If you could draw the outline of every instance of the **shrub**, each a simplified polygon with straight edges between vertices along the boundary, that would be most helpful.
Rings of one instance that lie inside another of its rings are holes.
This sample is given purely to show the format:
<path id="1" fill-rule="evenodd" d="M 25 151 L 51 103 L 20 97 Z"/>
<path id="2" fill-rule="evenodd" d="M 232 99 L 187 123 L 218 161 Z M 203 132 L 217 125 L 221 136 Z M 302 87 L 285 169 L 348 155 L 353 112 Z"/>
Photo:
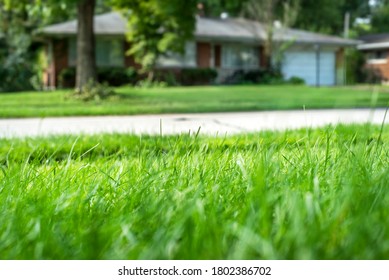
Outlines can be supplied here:
<path id="1" fill-rule="evenodd" d="M 133 84 L 136 82 L 137 78 L 137 74 L 135 69 L 131 67 L 129 68 L 117 68 L 106 67 L 102 68 L 98 68 L 98 81 L 102 83 L 106 83 L 112 86 L 119 86 L 127 84 Z"/>
<path id="2" fill-rule="evenodd" d="M 70 97 L 71 98 L 79 100 L 86 102 L 91 101 L 98 101 L 106 99 L 109 97 L 114 95 L 115 93 L 107 84 L 103 84 L 92 82 L 94 81 L 89 81 L 82 89 L 78 89 L 71 94 Z"/>
<path id="3" fill-rule="evenodd" d="M 346 66 L 345 64 L 346 71 L 346 75 L 347 79 L 345 82 L 346 84 L 369 83 L 380 82 L 381 80 L 380 74 L 370 70 L 366 68 L 366 58 L 364 53 L 358 50 L 349 49 L 345 51 Z"/>
<path id="4" fill-rule="evenodd" d="M 215 69 L 207 68 L 194 68 L 192 69 L 183 69 L 180 74 L 180 80 L 183 85 L 204 85 L 208 84 L 213 83 L 216 78 L 218 74 L 216 70 Z"/>
<path id="5" fill-rule="evenodd" d="M 58 78 L 58 82 L 61 88 L 71 88 L 75 86 L 76 75 L 76 71 L 75 68 L 71 67 L 73 68 L 66 68 L 61 71 Z"/>
<path id="6" fill-rule="evenodd" d="M 363 67 L 361 73 L 360 82 L 364 83 L 373 84 L 379 84 L 384 80 L 383 75 L 380 70 L 374 68 L 368 67 Z"/>
<path id="7" fill-rule="evenodd" d="M 38 51 L 38 44 L 32 41 L 31 33 L 27 30 L 31 28 L 27 22 L 23 21 L 27 18 L 21 17 L 17 19 L 16 13 L 10 10 L 5 13 L 2 9 L 0 17 L 0 92 L 15 92 L 20 91 L 33 90 L 34 88 L 31 83 L 31 79 L 38 74 L 37 70 L 38 60 L 37 62 Z M 9 17 L 6 21 L 1 17 L 6 15 Z"/>
<path id="8" fill-rule="evenodd" d="M 285 81 L 282 73 L 281 70 L 275 68 L 271 68 L 264 71 L 263 75 L 260 80 L 260 83 L 263 84 L 271 84 L 275 85 L 280 84 L 284 84 Z"/>
<path id="9" fill-rule="evenodd" d="M 168 86 L 168 84 L 166 82 L 162 81 L 151 81 L 148 79 L 143 79 L 145 80 L 140 80 L 136 85 L 136 87 L 144 89 L 151 88 L 164 88 Z"/>
<path id="10" fill-rule="evenodd" d="M 238 70 L 234 72 L 231 76 L 226 79 L 226 84 L 284 84 L 283 74 L 277 69 L 273 68 L 271 69 L 259 69 L 247 71 L 243 70 Z"/>
<path id="11" fill-rule="evenodd" d="M 9 92 L 19 91 L 30 90 L 34 89 L 30 81 L 34 74 L 33 70 L 27 66 L 23 64 L 13 64 L 11 67 L 2 65 L 0 65 L 0 91 Z"/>
<path id="12" fill-rule="evenodd" d="M 105 83 L 111 86 L 118 86 L 128 84 L 135 84 L 138 78 L 137 74 L 135 69 L 131 67 L 130 68 L 116 67 L 100 67 L 97 69 L 98 81 L 101 83 Z M 60 87 L 66 88 L 70 88 L 75 86 L 76 76 L 76 69 L 73 67 L 63 69 L 59 75 L 59 83 Z"/>
<path id="13" fill-rule="evenodd" d="M 179 86 L 180 84 L 179 80 L 176 78 L 179 76 L 179 72 L 178 71 L 170 70 L 165 71 L 161 70 L 163 71 L 159 71 L 156 73 L 156 77 L 155 80 L 157 81 L 166 83 L 169 86 Z"/>
<path id="14" fill-rule="evenodd" d="M 289 84 L 296 85 L 303 85 L 305 84 L 305 80 L 299 77 L 293 76 L 292 77 L 288 79 L 287 83 Z"/>

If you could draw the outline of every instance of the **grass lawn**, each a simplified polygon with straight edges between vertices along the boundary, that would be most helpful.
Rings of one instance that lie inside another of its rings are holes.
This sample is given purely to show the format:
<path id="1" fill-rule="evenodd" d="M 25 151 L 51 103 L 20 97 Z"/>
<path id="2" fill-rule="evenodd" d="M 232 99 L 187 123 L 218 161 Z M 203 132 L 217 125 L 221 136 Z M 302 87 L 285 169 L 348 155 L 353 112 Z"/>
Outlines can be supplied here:
<path id="1" fill-rule="evenodd" d="M 383 135 L 379 126 L 339 126 L 316 130 L 306 130 L 272 133 L 268 132 L 223 138 L 179 136 L 163 137 L 142 137 L 122 135 L 80 136 L 60 136 L 52 138 L 16 140 L 0 140 L 0 258 L 5 259 L 322 259 L 389 259 L 389 127 L 385 127 Z"/>
<path id="2" fill-rule="evenodd" d="M 234 111 L 247 111 L 287 109 L 341 108 L 370 107 L 374 99 L 372 89 L 364 87 L 349 87 L 317 88 L 302 86 L 209 86 L 207 87 L 185 87 L 154 89 L 139 89 L 127 87 L 117 88 L 117 96 L 105 101 L 84 103 L 80 101 L 70 100 L 65 98 L 68 92 L 64 91 L 25 93 L 0 93 L 0 118 L 88 115 L 122 115 L 168 113 L 229 112 Z M 387 91 L 376 96 L 377 102 L 373 102 L 377 107 L 385 107 L 389 101 L 389 93 Z"/>

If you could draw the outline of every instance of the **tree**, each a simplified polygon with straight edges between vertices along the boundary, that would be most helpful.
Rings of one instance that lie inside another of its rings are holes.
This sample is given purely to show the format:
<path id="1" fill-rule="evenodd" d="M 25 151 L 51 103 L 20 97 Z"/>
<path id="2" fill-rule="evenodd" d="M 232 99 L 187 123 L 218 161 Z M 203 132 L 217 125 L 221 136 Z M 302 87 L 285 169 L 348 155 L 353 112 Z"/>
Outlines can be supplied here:
<path id="1" fill-rule="evenodd" d="M 285 6 L 293 2 L 288 0 L 276 0 L 273 5 L 274 7 L 274 18 L 278 20 L 283 21 L 283 25 L 290 26 L 311 31 L 339 35 L 343 34 L 344 26 L 344 17 L 346 12 L 350 13 L 351 17 L 350 23 L 353 23 L 357 17 L 367 17 L 371 14 L 369 0 L 310 0 L 300 0 L 299 11 L 295 20 L 291 25 L 285 24 Z M 239 1 L 233 0 L 203 0 L 205 7 L 205 16 L 219 16 L 223 12 L 227 12 L 233 17 L 240 16 L 250 0 L 243 0 Z M 376 0 L 376 7 L 382 6 L 389 3 L 389 0 Z M 248 16 L 246 11 L 245 15 Z"/>
<path id="2" fill-rule="evenodd" d="M 387 0 L 379 0 L 381 1 L 376 1 L 376 5 L 372 8 L 371 27 L 371 32 L 374 33 L 387 33 L 389 29 L 389 1 Z"/>
<path id="3" fill-rule="evenodd" d="M 97 73 L 95 57 L 95 45 L 94 22 L 94 13 L 96 4 L 95 0 L 79 0 L 77 4 L 77 17 L 78 21 L 77 34 L 77 57 L 76 80 L 76 88 L 78 91 L 82 91 L 84 86 L 90 82 L 95 83 L 97 80 Z"/>
<path id="4" fill-rule="evenodd" d="M 273 65 L 272 61 L 272 57 L 275 51 L 274 32 L 275 25 L 275 21 L 278 20 L 282 24 L 282 28 L 285 28 L 293 24 L 297 16 L 299 7 L 299 0 L 249 0 L 244 7 L 244 11 L 247 17 L 264 25 L 266 34 L 266 38 L 264 44 L 264 64 L 266 67 L 270 67 Z M 277 46 L 279 50 L 282 47 Z M 281 55 L 277 55 L 278 57 Z"/>
<path id="5" fill-rule="evenodd" d="M 0 35 L 9 47 L 10 50 L 15 49 L 12 42 L 13 38 L 18 38 L 25 37 L 23 51 L 20 46 L 16 46 L 22 54 L 26 56 L 30 54 L 31 36 L 33 30 L 56 21 L 61 21 L 72 18 L 76 15 L 78 20 L 77 44 L 77 75 L 76 88 L 80 90 L 90 81 L 96 82 L 97 80 L 94 50 L 95 48 L 95 43 L 93 27 L 93 21 L 96 4 L 96 0 L 21 0 L 17 1 L 5 0 L 0 0 L 0 19 L 2 26 L 0 29 Z M 106 10 L 102 0 L 97 0 L 100 9 Z M 11 51 L 4 56 L 12 58 Z M 6 36 L 12 32 L 12 36 Z"/>
<path id="6" fill-rule="evenodd" d="M 248 17 L 260 23 L 264 24 L 266 32 L 266 38 L 264 44 L 264 55 L 265 61 L 264 63 L 266 67 L 271 67 L 271 56 L 273 48 L 274 23 L 275 19 L 276 7 L 279 1 L 280 0 L 251 0 L 247 2 L 245 7 L 245 11 Z"/>
<path id="7" fill-rule="evenodd" d="M 129 30 L 127 36 L 131 46 L 127 53 L 134 56 L 136 62 L 139 63 L 144 71 L 149 73 L 149 79 L 153 79 L 153 70 L 159 56 L 167 54 L 169 51 L 183 53 L 185 49 L 185 42 L 193 38 L 195 28 L 196 0 L 189 0 L 185 1 L 179 0 L 113 0 L 114 6 L 122 11 L 123 14 L 127 17 Z"/>
<path id="8" fill-rule="evenodd" d="M 108 9 L 104 5 L 103 1 L 89 0 L 60 0 L 69 5 L 76 5 L 77 13 L 77 20 L 78 24 L 77 29 L 77 54 L 76 77 L 76 87 L 77 91 L 83 91 L 83 88 L 90 82 L 93 84 L 97 82 L 97 68 L 95 58 L 95 44 L 94 21 L 94 17 L 96 8 L 96 4 L 98 4 L 99 9 L 104 10 Z M 58 3 L 58 0 L 50 0 L 54 3 Z"/>
<path id="9" fill-rule="evenodd" d="M 30 81 L 34 73 L 34 52 L 31 34 L 39 22 L 40 18 L 36 11 L 27 5 L 28 1 L 23 1 L 13 2 L 4 0 L 0 0 L 0 91 L 15 91 L 27 89 L 32 89 Z"/>
<path id="10" fill-rule="evenodd" d="M 244 8 L 244 7 L 248 1 L 249 0 L 243 0 L 239 1 L 233 0 L 206 0 L 202 1 L 205 6 L 205 16 L 212 17 L 219 17 L 223 12 L 227 12 L 230 16 L 235 17 L 241 15 Z"/>
<path id="11" fill-rule="evenodd" d="M 76 91 L 83 91 L 83 88 L 89 83 L 95 84 L 97 81 L 97 68 L 95 58 L 95 45 L 94 22 L 94 17 L 97 3 L 99 9 L 105 11 L 107 8 L 102 0 L 47 0 L 47 5 L 54 9 L 62 6 L 68 7 L 72 10 L 76 9 L 77 17 L 77 54 L 76 77 Z"/>
<path id="12" fill-rule="evenodd" d="M 96 4 L 96 0 L 47 0 L 46 5 L 54 7 L 58 5 L 66 5 L 72 8 L 76 6 L 77 14 L 77 55 L 76 78 L 76 91 L 82 92 L 84 87 L 90 82 L 94 84 L 97 82 L 97 72 L 95 58 L 95 45 L 94 22 L 94 17 Z"/>
<path id="13" fill-rule="evenodd" d="M 350 13 L 351 17 L 350 23 L 354 22 L 356 18 L 369 16 L 370 11 L 369 0 L 339 0 L 335 1 L 331 0 L 301 0 L 301 9 L 296 21 L 295 27 L 306 30 L 330 34 L 343 35 L 344 25 L 344 19 L 346 12 Z"/>

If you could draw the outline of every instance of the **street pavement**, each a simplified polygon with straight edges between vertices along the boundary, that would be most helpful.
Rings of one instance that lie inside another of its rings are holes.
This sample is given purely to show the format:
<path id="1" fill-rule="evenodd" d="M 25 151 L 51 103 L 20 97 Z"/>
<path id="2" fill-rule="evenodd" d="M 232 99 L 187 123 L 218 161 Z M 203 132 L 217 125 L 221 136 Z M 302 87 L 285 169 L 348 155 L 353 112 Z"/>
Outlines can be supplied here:
<path id="1" fill-rule="evenodd" d="M 149 115 L 127 116 L 74 117 L 13 119 L 0 119 L 0 138 L 29 137 L 70 134 L 127 133 L 139 135 L 167 135 L 187 133 L 197 133 L 209 135 L 229 135 L 270 130 L 275 130 L 279 131 L 309 127 L 313 128 L 339 124 L 364 123 L 382 124 L 385 116 L 385 109 L 347 109 L 343 110 L 307 110 L 279 111 L 224 113 L 184 114 Z M 389 123 L 389 115 L 385 122 Z"/>

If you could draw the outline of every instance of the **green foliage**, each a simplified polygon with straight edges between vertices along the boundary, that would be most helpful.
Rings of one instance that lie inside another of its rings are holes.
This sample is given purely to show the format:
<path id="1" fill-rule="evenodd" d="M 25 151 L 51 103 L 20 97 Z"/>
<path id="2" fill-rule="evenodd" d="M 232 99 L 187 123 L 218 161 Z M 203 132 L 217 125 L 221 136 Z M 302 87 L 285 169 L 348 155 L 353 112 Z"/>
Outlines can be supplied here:
<path id="1" fill-rule="evenodd" d="M 0 91 L 16 91 L 32 89 L 30 82 L 30 79 L 33 75 L 33 54 L 30 52 L 32 44 L 32 39 L 30 33 L 34 25 L 34 21 L 30 22 L 27 18 L 31 16 L 26 9 L 22 9 L 18 6 L 14 9 L 10 9 L 11 2 L 0 1 Z"/>
<path id="2" fill-rule="evenodd" d="M 229 78 L 228 83 L 233 84 L 249 84 L 270 85 L 305 85 L 305 81 L 302 78 L 294 76 L 286 80 L 284 78 L 282 74 L 279 70 L 273 68 L 271 69 L 264 69 L 248 71 L 243 71 L 241 70 L 236 72 Z"/>
<path id="3" fill-rule="evenodd" d="M 119 67 L 100 67 L 97 69 L 98 81 L 101 83 L 105 83 L 110 86 L 133 85 L 135 84 L 138 79 L 137 73 L 135 69 L 131 67 L 127 68 Z M 62 70 L 59 75 L 59 83 L 62 88 L 70 88 L 75 86 L 76 69 L 74 67 L 70 67 Z"/>
<path id="4" fill-rule="evenodd" d="M 168 86 L 167 82 L 155 80 L 145 79 L 138 81 L 136 85 L 136 88 L 144 89 L 148 89 L 157 88 L 155 89 L 165 88 Z"/>
<path id="5" fill-rule="evenodd" d="M 98 68 L 98 81 L 101 83 L 106 83 L 110 85 L 111 86 L 119 86 L 129 84 L 134 84 L 137 80 L 137 73 L 135 69 L 131 67 L 127 68 L 115 67 L 100 67 L 102 68 Z"/>
<path id="6" fill-rule="evenodd" d="M 305 82 L 302 78 L 294 76 L 292 77 L 290 77 L 287 81 L 288 84 L 297 85 L 304 85 L 305 83 Z"/>
<path id="7" fill-rule="evenodd" d="M 218 75 L 216 70 L 211 68 L 189 68 L 185 69 L 182 69 L 181 73 L 180 74 L 180 80 L 183 85 L 204 85 L 213 83 L 217 76 Z"/>
<path id="8" fill-rule="evenodd" d="M 178 75 L 176 71 L 172 70 L 172 71 L 167 70 L 163 70 L 161 71 L 157 71 L 155 80 L 164 82 L 169 86 L 177 86 L 181 85 L 181 84 L 177 78 Z"/>
<path id="9" fill-rule="evenodd" d="M 227 77 L 226 83 L 231 84 L 251 84 L 274 85 L 279 85 L 284 84 L 283 76 L 281 72 L 275 68 L 268 69 L 262 69 L 246 71 L 242 70 L 235 71 L 230 77 Z"/>
<path id="10" fill-rule="evenodd" d="M 383 73 L 379 69 L 366 66 L 366 57 L 364 53 L 357 50 L 347 50 L 347 84 L 380 84 L 384 80 Z"/>
<path id="11" fill-rule="evenodd" d="M 73 67 L 69 67 L 64 69 L 59 73 L 58 80 L 59 84 L 61 88 L 70 88 L 75 86 L 76 73 L 76 69 Z"/>
<path id="12" fill-rule="evenodd" d="M 108 84 L 103 84 L 97 83 L 91 80 L 81 89 L 79 89 L 75 90 L 72 94 L 69 95 L 69 98 L 71 98 L 85 102 L 94 101 L 100 101 L 108 98 L 113 96 L 115 94 L 114 90 L 107 85 Z"/>
<path id="13" fill-rule="evenodd" d="M 165 54 L 169 51 L 183 53 L 185 49 L 185 42 L 193 38 L 193 34 L 195 27 L 195 11 L 197 1 L 193 0 L 186 1 L 178 0 L 113 0 L 113 5 L 122 10 L 128 20 L 129 33 L 127 35 L 128 41 L 131 42 L 131 47 L 128 51 L 128 54 L 133 55 L 137 63 L 142 65 L 144 72 L 152 69 L 160 55 Z"/>
<path id="14" fill-rule="evenodd" d="M 299 6 L 296 21 L 292 26 L 298 28 L 306 30 L 322 32 L 332 34 L 342 34 L 344 23 L 344 17 L 346 12 L 351 13 L 351 23 L 353 23 L 356 18 L 369 16 L 370 12 L 370 7 L 367 0 L 340 0 L 336 1 L 332 0 L 319 0 L 315 1 L 307 0 L 299 0 Z M 227 12 L 234 17 L 241 16 L 245 6 L 250 1 L 246 0 L 239 1 L 231 0 L 204 0 L 203 2 L 205 6 L 205 15 L 218 17 L 223 12 Z M 293 5 L 292 0 L 277 0 L 277 4 L 274 11 L 274 19 L 282 21 L 287 21 L 288 14 L 285 15 L 285 7 L 288 5 Z"/>
<path id="15" fill-rule="evenodd" d="M 20 0 L 16 1 L 4 0 L 0 0 L 0 71 L 2 75 L 0 78 L 0 91 L 13 91 L 28 90 L 34 88 L 38 90 L 41 86 L 42 69 L 39 64 L 40 43 L 33 42 L 33 38 L 42 27 L 53 23 L 61 22 L 75 18 L 77 13 L 77 4 L 80 0 L 49 0 L 45 1 L 37 0 Z M 96 12 L 110 11 L 110 7 L 102 0 L 97 0 Z"/>
<path id="16" fill-rule="evenodd" d="M 361 82 L 367 84 L 380 84 L 386 79 L 383 77 L 383 73 L 377 69 L 373 68 L 362 68 L 361 73 Z"/>
<path id="17" fill-rule="evenodd" d="M 376 8 L 373 14 L 371 21 L 371 27 L 372 25 L 371 33 L 386 33 L 388 32 L 389 24 L 389 2 L 387 5 L 383 5 Z"/>
<path id="18" fill-rule="evenodd" d="M 27 64 L 27 62 L 20 61 L 19 63 L 14 63 L 10 62 L 5 64 L 0 64 L 0 92 L 11 92 L 16 91 L 31 90 L 34 88 L 32 82 L 31 84 L 31 80 L 34 76 L 34 73 L 32 69 L 32 66 Z"/>
<path id="19" fill-rule="evenodd" d="M 388 183 L 389 179 L 389 135 L 385 126 L 383 134 L 377 126 L 341 126 L 274 133 L 270 132 L 230 137 L 192 137 L 185 135 L 168 137 L 132 136 L 127 135 L 69 136 L 49 138 L 0 140 L 0 211 L 2 215 L 0 226 L 0 259 L 255 259 L 389 259 L 389 226 L 387 222 L 389 197 Z"/>
<path id="20" fill-rule="evenodd" d="M 372 79 L 368 77 L 370 76 L 371 78 L 373 73 L 367 73 L 369 72 L 365 66 L 366 63 L 365 54 L 357 50 L 347 50 L 346 53 L 347 62 L 346 60 L 347 82 L 347 84 L 368 83 Z"/>
<path id="21" fill-rule="evenodd" d="M 0 91 L 14 91 L 29 90 L 35 88 L 40 88 L 40 78 L 42 74 L 42 68 L 40 62 L 40 49 L 39 44 L 32 40 L 36 30 L 45 25 L 53 22 L 68 19 L 72 11 L 64 1 L 60 2 L 50 1 L 27 1 L 23 0 L 19 1 L 0 0 Z"/>
<path id="22" fill-rule="evenodd" d="M 243 9 L 243 7 L 248 0 L 234 1 L 236 0 L 203 0 L 205 1 L 200 1 L 204 3 L 204 8 L 205 16 L 212 17 L 218 17 L 222 14 L 220 13 L 226 12 L 231 16 L 235 17 L 240 16 Z"/>
<path id="23" fill-rule="evenodd" d="M 212 84 L 215 80 L 218 74 L 216 70 L 211 68 L 186 68 L 181 70 L 165 70 L 157 71 L 155 77 L 155 81 L 162 82 L 167 85 L 170 86 L 188 85 L 192 86 L 197 85 L 207 85 Z"/>
<path id="24" fill-rule="evenodd" d="M 339 0 L 335 1 L 331 0 L 319 0 L 315 1 L 307 0 L 300 0 L 300 10 L 296 22 L 294 26 L 301 29 L 337 35 L 343 35 L 345 13 L 349 12 L 351 16 L 351 28 L 356 18 L 361 17 L 367 17 L 370 13 L 369 1 L 363 0 Z"/>

